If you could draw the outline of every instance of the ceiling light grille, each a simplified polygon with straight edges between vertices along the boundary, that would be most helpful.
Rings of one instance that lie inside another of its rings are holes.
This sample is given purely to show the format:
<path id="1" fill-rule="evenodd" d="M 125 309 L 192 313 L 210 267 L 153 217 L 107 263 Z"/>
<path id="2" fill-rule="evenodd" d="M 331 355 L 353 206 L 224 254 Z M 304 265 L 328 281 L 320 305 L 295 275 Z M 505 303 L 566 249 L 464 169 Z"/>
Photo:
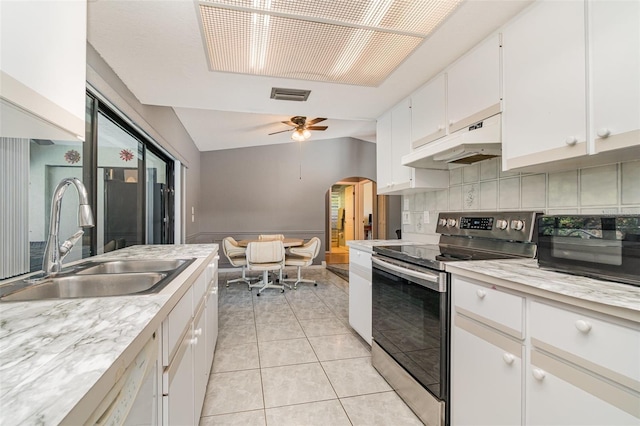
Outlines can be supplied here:
<path id="1" fill-rule="evenodd" d="M 202 27 L 211 70 L 218 71 L 309 80 L 325 81 L 377 87 L 457 6 L 461 0 L 372 0 L 338 1 L 258 0 L 201 0 L 199 8 L 202 19 Z"/>

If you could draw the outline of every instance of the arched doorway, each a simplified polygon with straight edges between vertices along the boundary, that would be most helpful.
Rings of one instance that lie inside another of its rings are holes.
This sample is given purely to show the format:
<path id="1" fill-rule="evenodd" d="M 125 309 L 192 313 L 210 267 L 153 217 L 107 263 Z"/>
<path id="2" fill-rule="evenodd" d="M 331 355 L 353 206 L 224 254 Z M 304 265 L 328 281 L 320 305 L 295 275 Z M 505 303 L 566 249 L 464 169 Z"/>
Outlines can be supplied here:
<path id="1" fill-rule="evenodd" d="M 377 206 L 376 183 L 368 179 L 359 177 L 351 177 L 339 181 L 333 184 L 328 191 L 327 201 L 326 239 L 327 243 L 325 257 L 327 264 L 345 264 L 349 262 L 347 241 L 356 240 L 372 239 L 377 237 Z"/>

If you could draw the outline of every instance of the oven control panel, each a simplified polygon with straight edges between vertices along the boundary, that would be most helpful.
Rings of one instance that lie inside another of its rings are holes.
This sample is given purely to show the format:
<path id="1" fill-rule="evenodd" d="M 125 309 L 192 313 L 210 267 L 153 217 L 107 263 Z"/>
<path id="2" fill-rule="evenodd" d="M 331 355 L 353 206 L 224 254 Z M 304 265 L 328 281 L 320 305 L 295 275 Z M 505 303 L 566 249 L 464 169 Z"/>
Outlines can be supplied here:
<path id="1" fill-rule="evenodd" d="M 521 241 L 532 241 L 534 236 L 534 230 L 537 218 L 541 212 L 519 211 L 514 212 L 440 212 L 437 224 L 436 232 L 443 235 L 448 235 L 491 238 L 498 239 Z"/>
<path id="2" fill-rule="evenodd" d="M 493 230 L 494 217 L 460 217 L 460 229 L 468 229 L 489 230 Z"/>

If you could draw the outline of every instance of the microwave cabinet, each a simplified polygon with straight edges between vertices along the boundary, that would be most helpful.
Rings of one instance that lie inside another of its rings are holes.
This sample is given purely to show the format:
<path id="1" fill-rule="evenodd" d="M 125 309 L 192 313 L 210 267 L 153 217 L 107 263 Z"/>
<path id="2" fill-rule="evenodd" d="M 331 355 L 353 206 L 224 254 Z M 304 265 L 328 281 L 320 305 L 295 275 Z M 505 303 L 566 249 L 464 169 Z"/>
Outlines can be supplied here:
<path id="1" fill-rule="evenodd" d="M 640 324 L 512 290 L 453 274 L 452 279 L 451 425 L 485 424 L 566 425 L 606 424 L 611 425 L 639 424 L 640 420 L 640 343 Z M 491 383 L 491 392 L 487 391 L 487 383 Z"/>

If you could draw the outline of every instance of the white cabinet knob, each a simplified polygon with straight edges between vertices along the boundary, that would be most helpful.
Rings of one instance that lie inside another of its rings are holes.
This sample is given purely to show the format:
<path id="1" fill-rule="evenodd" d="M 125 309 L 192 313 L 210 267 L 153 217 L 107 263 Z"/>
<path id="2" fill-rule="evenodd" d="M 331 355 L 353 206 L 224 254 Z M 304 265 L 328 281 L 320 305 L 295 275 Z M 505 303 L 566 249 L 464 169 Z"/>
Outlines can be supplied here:
<path id="1" fill-rule="evenodd" d="M 535 368 L 532 370 L 532 374 L 535 379 L 539 381 L 541 381 L 545 378 L 546 374 L 546 372 L 541 369 L 537 368 Z"/>
<path id="2" fill-rule="evenodd" d="M 565 141 L 566 145 L 570 146 L 574 146 L 577 142 L 577 138 L 573 136 L 571 136 L 565 139 Z"/>
<path id="3" fill-rule="evenodd" d="M 202 328 L 197 328 L 199 329 L 194 330 L 193 334 L 194 336 L 198 336 L 202 335 Z"/>
<path id="4" fill-rule="evenodd" d="M 451 126 L 455 123 L 454 120 L 450 120 L 449 122 L 449 126 Z"/>
<path id="5" fill-rule="evenodd" d="M 445 129 L 445 125 L 441 124 L 442 125 L 438 125 L 437 130 L 440 131 L 444 130 Z"/>
<path id="6" fill-rule="evenodd" d="M 197 345 L 198 341 L 198 339 L 199 338 L 195 337 L 191 339 L 190 338 L 189 344 L 194 346 Z"/>
<path id="7" fill-rule="evenodd" d="M 611 131 L 609 129 L 605 128 L 602 128 L 597 131 L 597 136 L 601 138 L 606 138 L 611 135 Z"/>
<path id="8" fill-rule="evenodd" d="M 582 320 L 577 320 L 575 323 L 575 327 L 581 332 L 587 334 L 591 330 L 592 326 L 588 321 Z"/>
<path id="9" fill-rule="evenodd" d="M 511 365 L 512 365 L 515 360 L 515 356 L 513 354 L 509 353 L 504 353 L 503 355 L 503 359 L 506 364 Z"/>
<path id="10" fill-rule="evenodd" d="M 487 293 L 483 290 L 479 289 L 476 292 L 478 298 L 483 299 L 485 298 L 486 294 Z"/>

